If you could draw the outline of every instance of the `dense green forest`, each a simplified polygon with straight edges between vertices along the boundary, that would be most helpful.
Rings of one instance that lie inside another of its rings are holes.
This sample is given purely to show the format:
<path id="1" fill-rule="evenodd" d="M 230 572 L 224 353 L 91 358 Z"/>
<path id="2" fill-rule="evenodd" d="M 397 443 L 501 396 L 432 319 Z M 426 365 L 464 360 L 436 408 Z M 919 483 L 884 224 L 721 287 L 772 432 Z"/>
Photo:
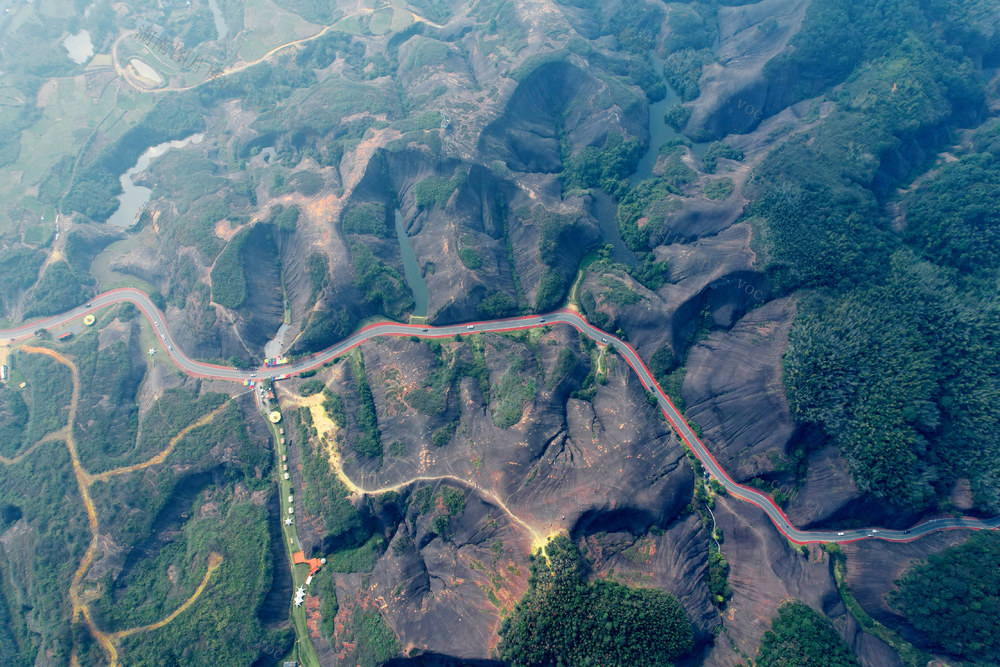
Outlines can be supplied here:
<path id="1" fill-rule="evenodd" d="M 540 553 L 532 557 L 529 587 L 511 615 L 502 621 L 496 656 L 516 667 L 552 665 L 585 665 L 598 664 L 668 666 L 691 648 L 693 633 L 687 614 L 674 596 L 656 589 L 632 588 L 605 579 L 590 583 L 585 580 L 581 555 L 577 547 L 567 536 L 557 536 L 545 548 L 545 557 Z"/>
<path id="2" fill-rule="evenodd" d="M 243 249 L 252 231 L 249 227 L 238 232 L 229 242 L 216 259 L 211 270 L 211 278 L 212 300 L 226 308 L 235 309 L 243 305 L 248 295 L 243 256 Z"/>
<path id="3" fill-rule="evenodd" d="M 802 313 L 792 331 L 785 359 L 785 382 L 793 414 L 800 420 L 822 424 L 844 455 L 860 490 L 903 506 L 922 507 L 934 504 L 936 495 L 946 495 L 956 478 L 970 477 L 976 501 L 985 508 L 998 509 L 997 475 L 1000 468 L 1000 387 L 997 380 L 1000 365 L 994 352 L 1000 344 L 1000 300 L 988 291 L 970 293 L 953 283 L 949 272 L 900 249 L 889 261 L 890 273 L 884 284 L 859 287 L 840 295 L 817 295 L 802 302 Z"/>
<path id="4" fill-rule="evenodd" d="M 307 354 L 327 347 L 346 337 L 351 331 L 357 321 L 344 306 L 326 306 L 309 314 L 308 320 L 302 332 L 295 341 L 290 351 L 294 355 Z"/>
<path id="5" fill-rule="evenodd" d="M 777 616 L 772 620 L 771 629 L 764 633 L 755 660 L 757 667 L 861 667 L 859 662 L 829 620 L 802 602 L 790 601 L 781 605 Z"/>
<path id="6" fill-rule="evenodd" d="M 59 260 L 52 263 L 47 266 L 41 278 L 29 294 L 30 304 L 25 313 L 25 317 L 48 315 L 59 313 L 79 305 L 84 301 L 88 293 L 66 261 Z"/>
<path id="7" fill-rule="evenodd" d="M 660 148 L 660 156 L 667 159 L 663 175 L 644 180 L 635 187 L 627 190 L 619 201 L 617 211 L 618 225 L 626 245 L 634 251 L 646 251 L 662 242 L 666 234 L 670 214 L 679 209 L 680 202 L 674 195 L 679 195 L 683 186 L 696 180 L 698 175 L 681 161 L 685 145 L 676 139 Z M 638 226 L 639 219 L 644 219 L 642 229 Z"/>
<path id="8" fill-rule="evenodd" d="M 134 461 L 139 420 L 136 395 L 146 369 L 137 346 L 137 340 L 133 339 L 115 341 L 100 349 L 97 335 L 85 335 L 77 338 L 70 347 L 81 382 L 78 411 L 88 416 L 86 422 L 77 421 L 74 436 L 80 456 L 90 462 L 89 469 L 94 473 Z"/>
<path id="9" fill-rule="evenodd" d="M 578 188 L 600 188 L 615 196 L 620 196 L 628 191 L 627 176 L 634 171 L 642 153 L 642 143 L 635 139 L 626 139 L 614 131 L 607 135 L 603 147 L 588 146 L 574 155 L 565 154 L 561 178 L 566 189 L 570 190 Z"/>
<path id="10" fill-rule="evenodd" d="M 62 440 L 55 439 L 41 446 L 17 464 L 0 466 L 0 530 L 5 530 L 15 521 L 20 521 L 30 542 L 6 532 L 7 544 L 0 551 L 0 615 L 9 615 L 0 636 L 0 657 L 6 657 L 4 664 L 32 664 L 40 647 L 45 645 L 53 660 L 68 662 L 72 639 L 69 602 L 66 595 L 74 570 L 88 543 L 87 519 L 72 472 L 67 448 Z M 28 384 L 19 402 L 10 388 L 2 393 L 5 411 L 5 434 L 13 439 L 4 442 L 0 454 L 13 456 L 65 424 L 70 401 L 72 384 L 69 369 L 49 358 L 35 354 L 17 354 L 15 363 Z M 18 574 L 26 568 L 34 573 L 29 583 Z"/>
<path id="11" fill-rule="evenodd" d="M 25 659 L 33 664 L 39 648 L 44 645 L 49 652 L 49 659 L 68 665 L 72 642 L 71 609 L 67 594 L 73 573 L 89 542 L 87 518 L 72 472 L 68 453 L 63 441 L 55 440 L 42 446 L 16 466 L 0 466 L 0 506 L 18 508 L 23 526 L 31 531 L 31 541 L 12 540 L 2 555 L 3 593 L 13 613 L 13 622 L 7 626 Z M 26 567 L 33 573 L 30 583 L 15 577 L 12 573 Z"/>
<path id="12" fill-rule="evenodd" d="M 932 642 L 949 653 L 977 664 L 995 664 L 1000 662 L 1000 644 L 996 641 L 1000 633 L 1000 533 L 981 530 L 962 544 L 930 557 L 924 562 L 912 565 L 898 582 L 899 589 L 890 595 L 890 603 L 904 614 L 910 622 Z"/>
<path id="13" fill-rule="evenodd" d="M 28 288 L 35 283 L 38 278 L 38 272 L 45 260 L 45 256 L 43 252 L 24 247 L 18 246 L 0 253 L 0 298 L 7 301 L 15 297 L 20 291 Z"/>
<path id="14" fill-rule="evenodd" d="M 237 501 L 231 486 L 212 490 L 193 507 L 193 519 L 184 526 L 181 536 L 145 567 L 134 571 L 125 596 L 109 609 L 127 628 L 157 620 L 176 608 L 202 579 L 211 553 L 221 554 L 222 564 L 212 574 L 207 587 L 191 608 L 161 629 L 134 635 L 123 641 L 121 651 L 128 665 L 209 664 L 249 664 L 258 658 L 264 645 L 291 647 L 291 631 L 265 631 L 257 617 L 257 609 L 271 585 L 271 566 L 266 508 L 249 502 Z M 171 585 L 167 570 L 179 573 L 179 585 Z M 198 511 L 210 503 L 210 511 Z"/>
<path id="15" fill-rule="evenodd" d="M 1000 394 L 996 365 L 998 289 L 995 282 L 996 256 L 997 128 L 981 127 L 972 142 L 959 148 L 959 161 L 935 171 L 902 197 L 902 234 L 893 228 L 885 209 L 894 181 L 927 168 L 927 137 L 960 124 L 975 123 L 983 110 L 984 90 L 969 57 L 947 41 L 956 35 L 946 27 L 962 21 L 971 8 L 900 0 L 871 4 L 831 0 L 811 5 L 796 49 L 770 63 L 764 71 L 803 73 L 793 99 L 806 96 L 827 85 L 844 81 L 837 109 L 820 124 L 776 148 L 754 171 L 744 192 L 752 201 L 745 213 L 755 228 L 754 243 L 773 287 L 782 292 L 811 287 L 814 291 L 802 301 L 785 358 L 784 381 L 795 418 L 821 425 L 846 458 L 857 486 L 869 495 L 914 509 L 936 506 L 958 478 L 971 478 L 976 504 L 985 511 L 1000 511 L 997 480 L 1000 473 L 1000 414 L 995 407 Z"/>
<path id="16" fill-rule="evenodd" d="M 401 320 L 407 311 L 413 310 L 414 302 L 413 297 L 408 285 L 399 271 L 385 264 L 363 243 L 358 242 L 351 245 L 355 282 L 364 303 L 377 306 L 384 314 L 393 319 Z"/>

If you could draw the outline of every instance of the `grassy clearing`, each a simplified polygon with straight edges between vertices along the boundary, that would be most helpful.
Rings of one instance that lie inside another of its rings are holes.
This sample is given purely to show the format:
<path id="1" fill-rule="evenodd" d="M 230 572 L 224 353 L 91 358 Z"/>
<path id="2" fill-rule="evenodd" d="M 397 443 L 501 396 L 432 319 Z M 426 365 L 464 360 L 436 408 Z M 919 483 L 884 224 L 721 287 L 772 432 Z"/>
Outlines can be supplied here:
<path id="1" fill-rule="evenodd" d="M 395 12 L 393 9 L 389 8 L 388 10 L 380 10 L 371 15 L 369 23 L 369 31 L 375 35 L 382 35 L 390 31 Z"/>
<path id="2" fill-rule="evenodd" d="M 272 49 L 282 44 L 315 34 L 320 28 L 297 15 L 282 9 L 268 0 L 247 0 L 244 15 L 245 28 L 253 37 L 240 46 L 238 53 L 239 58 L 245 61 L 256 60 Z"/>
<path id="3" fill-rule="evenodd" d="M 145 233 L 138 236 L 116 242 L 110 245 L 95 258 L 91 266 L 91 273 L 98 282 L 98 291 L 101 292 L 118 287 L 134 287 L 149 293 L 158 291 L 157 287 L 139 278 L 118 272 L 110 268 L 111 262 L 117 257 L 136 248 L 140 247 L 146 243 Z"/>

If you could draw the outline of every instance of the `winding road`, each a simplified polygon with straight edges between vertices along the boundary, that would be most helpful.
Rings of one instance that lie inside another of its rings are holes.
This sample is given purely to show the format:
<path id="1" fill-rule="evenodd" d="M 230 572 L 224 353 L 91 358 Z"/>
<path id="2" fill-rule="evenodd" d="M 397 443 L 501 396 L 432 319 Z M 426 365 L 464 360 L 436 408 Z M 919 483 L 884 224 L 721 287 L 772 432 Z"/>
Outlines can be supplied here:
<path id="1" fill-rule="evenodd" d="M 717 479 L 730 495 L 760 507 L 785 537 L 797 544 L 832 542 L 843 543 L 866 539 L 906 542 L 939 530 L 962 529 L 1000 529 L 1000 517 L 984 520 L 967 517 L 948 517 L 932 519 L 904 531 L 872 528 L 844 530 L 801 530 L 792 525 L 770 495 L 737 483 L 724 471 L 666 395 L 635 350 L 627 343 L 591 325 L 577 312 L 562 310 L 547 314 L 443 326 L 416 325 L 385 322 L 366 326 L 339 343 L 295 363 L 249 371 L 192 360 L 178 350 L 162 314 L 144 291 L 132 288 L 119 288 L 96 296 L 83 305 L 58 315 L 32 321 L 12 329 L 0 330 L 0 337 L 13 343 L 31 337 L 36 330 L 63 325 L 94 311 L 119 303 L 132 303 L 150 320 L 173 361 L 182 372 L 196 377 L 239 382 L 252 378 L 263 379 L 296 374 L 319 367 L 366 341 L 379 336 L 413 336 L 433 338 L 488 332 L 499 332 L 561 324 L 569 325 L 601 344 L 611 345 L 634 370 L 643 386 L 654 394 L 666 419 L 701 462 L 710 475 Z"/>

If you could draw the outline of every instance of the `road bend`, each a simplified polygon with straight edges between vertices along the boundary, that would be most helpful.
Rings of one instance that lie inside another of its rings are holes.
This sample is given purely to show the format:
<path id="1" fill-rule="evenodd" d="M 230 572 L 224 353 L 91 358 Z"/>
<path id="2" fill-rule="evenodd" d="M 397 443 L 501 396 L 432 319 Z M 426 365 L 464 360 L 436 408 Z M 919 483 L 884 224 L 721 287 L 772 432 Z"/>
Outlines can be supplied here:
<path id="1" fill-rule="evenodd" d="M 833 542 L 844 543 L 867 539 L 878 539 L 895 542 L 907 542 L 936 531 L 960 529 L 1000 529 L 1000 518 L 944 517 L 932 519 L 905 530 L 866 528 L 843 530 L 802 530 L 794 527 L 770 495 L 735 482 L 719 464 L 664 392 L 636 351 L 626 342 L 591 325 L 577 312 L 566 310 L 545 314 L 441 326 L 419 325 L 384 322 L 366 326 L 337 344 L 290 364 L 247 371 L 193 360 L 178 349 L 163 316 L 146 293 L 134 288 L 118 288 L 96 296 L 84 304 L 61 314 L 28 322 L 14 328 L 0 331 L 0 339 L 13 343 L 32 337 L 35 331 L 63 325 L 105 307 L 126 302 L 135 305 L 150 322 L 171 359 L 182 372 L 195 377 L 238 382 L 254 379 L 275 379 L 317 368 L 370 339 L 381 336 L 416 336 L 422 338 L 439 338 L 488 332 L 499 332 L 561 324 L 570 326 L 602 345 L 611 346 L 633 369 L 645 389 L 654 395 L 665 418 L 710 474 L 722 484 L 730 495 L 755 505 L 765 512 L 780 532 L 789 540 L 798 544 Z"/>

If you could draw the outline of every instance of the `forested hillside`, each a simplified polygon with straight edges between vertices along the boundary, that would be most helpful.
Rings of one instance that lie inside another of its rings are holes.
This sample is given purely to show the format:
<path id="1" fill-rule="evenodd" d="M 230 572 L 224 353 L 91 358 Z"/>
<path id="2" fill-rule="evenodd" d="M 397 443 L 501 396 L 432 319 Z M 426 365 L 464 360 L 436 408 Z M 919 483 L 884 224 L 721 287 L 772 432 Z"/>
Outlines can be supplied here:
<path id="1" fill-rule="evenodd" d="M 890 598 L 891 603 L 906 615 L 907 619 L 933 643 L 953 655 L 977 664 L 994 664 L 1000 660 L 1000 647 L 996 640 L 1000 630 L 1000 534 L 984 532 L 973 536 L 965 543 L 947 550 L 909 568 L 899 583 L 899 589 Z"/>
<path id="2" fill-rule="evenodd" d="M 1000 394 L 996 356 L 998 302 L 996 237 L 1000 232 L 997 216 L 997 125 L 987 124 L 952 149 L 961 159 L 929 174 L 900 196 L 892 186 L 925 170 L 947 143 L 959 141 L 952 129 L 981 123 L 985 114 L 983 85 L 974 72 L 973 58 L 983 55 L 958 47 L 958 25 L 967 19 L 974 6 L 895 0 L 874 5 L 831 1 L 814 4 L 800 39 L 811 33 L 813 47 L 846 54 L 843 60 L 822 64 L 809 58 L 820 51 L 793 52 L 784 58 L 829 83 L 841 83 L 838 109 L 815 128 L 774 150 L 753 173 L 748 189 L 752 202 L 748 209 L 773 284 L 786 292 L 808 287 L 785 357 L 784 380 L 794 416 L 804 422 L 819 423 L 841 450 L 862 492 L 913 509 L 936 506 L 959 478 L 971 478 L 976 505 L 984 511 L 1000 511 L 997 483 L 1000 466 L 1000 414 L 996 407 Z M 846 41 L 856 48 L 833 47 Z"/>
<path id="3" fill-rule="evenodd" d="M 501 641 L 497 648 L 498 656 L 516 667 L 563 664 L 581 665 L 606 663 L 666 666 L 692 648 L 692 633 L 689 618 L 675 597 L 662 591 L 630 588 L 614 582 L 598 580 L 592 584 L 584 581 L 580 551 L 569 538 L 561 536 L 548 543 L 543 554 L 534 557 L 528 591 L 518 604 L 512 616 L 504 621 L 500 631 Z"/>
<path id="4" fill-rule="evenodd" d="M 860 667 L 858 661 L 828 619 L 801 602 L 789 600 L 780 607 L 778 616 L 772 620 L 771 629 L 764 633 L 755 660 L 756 667 Z"/>

